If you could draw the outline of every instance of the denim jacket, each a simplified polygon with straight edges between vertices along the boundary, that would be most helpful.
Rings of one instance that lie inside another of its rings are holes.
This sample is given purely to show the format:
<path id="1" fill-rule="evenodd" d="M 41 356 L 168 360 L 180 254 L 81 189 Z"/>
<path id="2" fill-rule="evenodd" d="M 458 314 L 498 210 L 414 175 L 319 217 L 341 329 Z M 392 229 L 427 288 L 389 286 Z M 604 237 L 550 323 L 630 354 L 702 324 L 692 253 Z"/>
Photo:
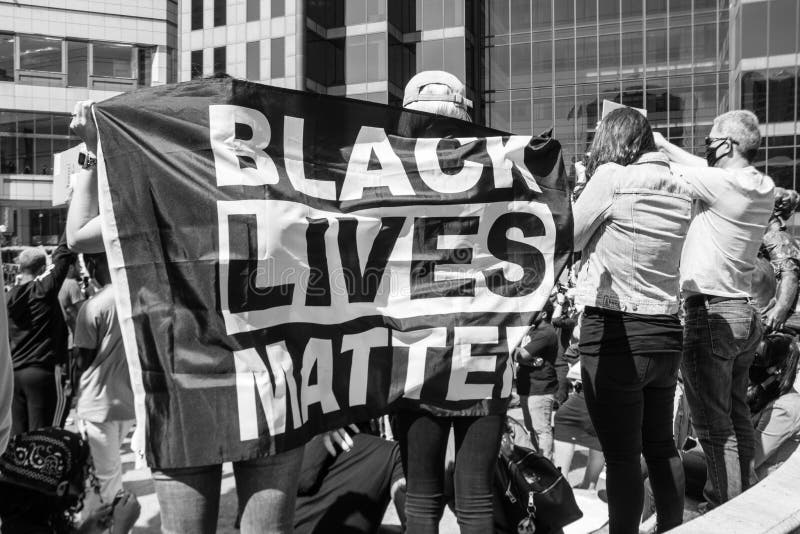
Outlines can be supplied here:
<path id="1" fill-rule="evenodd" d="M 677 314 L 679 303 L 679 264 L 683 245 L 691 219 L 691 194 L 685 182 L 673 176 L 667 158 L 658 152 L 643 154 L 635 163 L 625 167 L 612 163 L 600 165 L 573 208 L 574 220 L 575 249 L 583 252 L 576 293 L 576 304 L 639 314 Z"/>

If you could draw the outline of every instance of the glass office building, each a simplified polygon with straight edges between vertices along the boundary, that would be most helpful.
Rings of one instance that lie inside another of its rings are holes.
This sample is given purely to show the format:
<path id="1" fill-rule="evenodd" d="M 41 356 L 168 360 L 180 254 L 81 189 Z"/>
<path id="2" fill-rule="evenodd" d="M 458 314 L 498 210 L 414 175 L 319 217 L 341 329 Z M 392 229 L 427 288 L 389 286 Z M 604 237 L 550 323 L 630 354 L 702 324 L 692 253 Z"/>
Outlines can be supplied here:
<path id="1" fill-rule="evenodd" d="M 306 41 L 307 60 L 306 67 L 307 88 L 314 91 L 342 95 L 401 106 L 404 86 L 415 73 L 422 70 L 448 70 L 465 82 L 469 98 L 480 101 L 482 80 L 479 71 L 478 41 L 480 34 L 480 2 L 469 0 L 336 0 L 311 0 L 306 2 L 308 22 Z M 474 113 L 476 117 L 483 117 L 479 101 Z"/>
<path id="2" fill-rule="evenodd" d="M 28 2 L 21 0 L 13 2 L 0 2 L 0 245 L 55 244 L 64 227 L 66 208 L 52 205 L 53 155 L 80 142 L 68 132 L 70 114 L 76 101 L 89 99 L 99 101 L 135 88 L 177 81 L 178 39 L 177 26 L 178 0 L 142 0 L 125 4 L 109 0 Z"/>
<path id="3" fill-rule="evenodd" d="M 488 125 L 517 133 L 540 133 L 552 127 L 554 135 L 562 144 L 569 174 L 573 173 L 570 163 L 582 158 L 589 145 L 605 99 L 648 110 L 648 116 L 653 126 L 679 145 L 694 151 L 701 151 L 713 118 L 721 110 L 728 110 L 729 66 L 729 10 L 727 0 L 493 0 L 486 3 L 483 49 L 486 111 L 485 118 Z"/>
<path id="4" fill-rule="evenodd" d="M 771 176 L 778 186 L 797 189 L 798 185 L 798 105 L 798 64 L 800 60 L 800 4 L 797 0 L 752 0 L 734 3 L 731 10 L 732 33 L 738 36 L 732 55 L 733 81 L 731 87 L 734 101 L 740 107 L 754 111 L 762 124 L 763 141 L 757 160 L 757 167 Z"/>
<path id="5" fill-rule="evenodd" d="M 285 87 L 339 96 L 344 96 L 400 106 L 405 84 L 418 70 L 441 69 L 451 71 L 466 82 L 469 97 L 478 102 L 475 112 L 476 119 L 482 120 L 483 111 L 480 105 L 482 90 L 479 47 L 481 2 L 473 0 L 249 0 L 235 4 L 221 0 L 184 0 L 181 5 L 182 61 L 180 79 L 186 80 L 224 71 L 233 76 Z"/>

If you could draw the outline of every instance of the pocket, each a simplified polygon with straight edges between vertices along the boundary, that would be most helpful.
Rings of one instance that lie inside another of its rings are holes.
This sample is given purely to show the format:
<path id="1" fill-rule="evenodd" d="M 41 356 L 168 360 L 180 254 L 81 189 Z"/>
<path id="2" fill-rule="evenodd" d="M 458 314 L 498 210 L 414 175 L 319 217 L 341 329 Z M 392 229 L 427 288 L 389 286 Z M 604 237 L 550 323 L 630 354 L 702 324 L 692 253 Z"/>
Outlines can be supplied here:
<path id="1" fill-rule="evenodd" d="M 753 311 L 736 310 L 736 312 L 722 314 L 711 312 L 708 321 L 712 353 L 721 358 L 730 360 L 735 358 L 748 344 L 753 330 L 754 316 Z"/>

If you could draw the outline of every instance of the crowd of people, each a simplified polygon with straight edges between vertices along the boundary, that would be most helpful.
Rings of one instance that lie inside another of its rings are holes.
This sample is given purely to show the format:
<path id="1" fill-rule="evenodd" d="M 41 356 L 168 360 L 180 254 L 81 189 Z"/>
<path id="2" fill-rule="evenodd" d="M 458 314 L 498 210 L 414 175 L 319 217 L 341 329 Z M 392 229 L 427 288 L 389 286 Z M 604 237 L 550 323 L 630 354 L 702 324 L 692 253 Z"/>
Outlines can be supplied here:
<path id="1" fill-rule="evenodd" d="M 516 391 L 532 449 L 568 473 L 577 445 L 590 450 L 581 488 L 596 490 L 602 470 L 606 470 L 606 488 L 597 494 L 608 503 L 610 533 L 637 533 L 642 518 L 655 511 L 659 533 L 682 524 L 686 494 L 704 502 L 708 510 L 722 505 L 768 474 L 796 449 L 800 432 L 800 395 L 794 387 L 800 351 L 795 343 L 800 319 L 796 314 L 800 249 L 785 226 L 800 201 L 796 192 L 775 188 L 772 180 L 752 166 L 761 141 L 757 117 L 741 109 L 717 116 L 706 140 L 705 160 L 666 141 L 637 110 L 625 108 L 612 111 L 599 122 L 585 162 L 576 165 L 581 187 L 574 190 L 574 262 L 514 353 Z M 41 249 L 26 249 L 17 260 L 22 275 L 7 293 L 0 320 L 0 512 L 1 532 L 129 532 L 140 511 L 136 497 L 123 489 L 120 450 L 134 423 L 133 397 L 98 212 L 96 158 L 97 135 L 88 101 L 75 107 L 71 130 L 85 141 L 87 154 L 75 185 L 65 234 L 49 260 Z M 400 408 L 392 414 L 390 427 L 368 422 L 319 435 L 303 448 L 233 463 L 242 532 L 318 532 L 337 524 L 346 532 L 375 532 L 391 500 L 407 533 L 436 533 L 445 505 L 452 504 L 462 533 L 499 532 L 496 471 L 506 424 L 506 405 L 481 412 Z M 153 470 L 164 533 L 216 532 L 220 501 L 221 465 Z M 469 120 L 470 104 L 461 81 L 446 72 L 428 71 L 411 78 L 404 95 L 405 108 Z M 78 432 L 62 430 L 73 404 Z"/>

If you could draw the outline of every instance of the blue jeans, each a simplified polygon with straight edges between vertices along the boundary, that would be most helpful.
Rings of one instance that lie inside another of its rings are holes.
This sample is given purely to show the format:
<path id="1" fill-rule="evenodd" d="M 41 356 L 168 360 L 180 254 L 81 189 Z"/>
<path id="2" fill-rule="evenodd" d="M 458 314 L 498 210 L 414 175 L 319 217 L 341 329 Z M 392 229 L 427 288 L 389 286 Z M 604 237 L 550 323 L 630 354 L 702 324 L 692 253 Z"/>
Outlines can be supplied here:
<path id="1" fill-rule="evenodd" d="M 296 495 L 304 447 L 299 447 L 284 453 L 233 463 L 238 499 L 242 510 L 241 532 L 245 534 L 266 532 L 278 534 L 292 532 Z M 167 469 L 153 472 L 153 479 L 161 511 L 162 532 L 167 534 L 202 533 L 216 533 L 219 508 L 222 466 L 218 465 L 187 468 Z"/>
<path id="2" fill-rule="evenodd" d="M 428 413 L 403 411 L 397 414 L 397 423 L 401 454 L 407 481 L 406 510 L 407 520 L 407 533 L 412 534 L 433 534 L 438 532 L 438 527 L 445 504 L 444 483 L 445 456 L 451 425 L 454 431 L 456 456 L 454 477 L 456 517 L 462 534 L 482 534 L 494 531 L 492 488 L 504 419 L 504 415 L 438 417 Z"/>
<path id="3" fill-rule="evenodd" d="M 708 479 L 703 493 L 711 509 L 733 498 L 748 488 L 754 453 L 754 432 L 746 397 L 749 369 L 753 361 L 756 348 L 762 336 L 762 325 L 758 312 L 746 300 L 709 300 L 700 298 L 691 300 L 685 305 L 685 320 L 682 371 L 694 429 L 707 459 Z"/>

